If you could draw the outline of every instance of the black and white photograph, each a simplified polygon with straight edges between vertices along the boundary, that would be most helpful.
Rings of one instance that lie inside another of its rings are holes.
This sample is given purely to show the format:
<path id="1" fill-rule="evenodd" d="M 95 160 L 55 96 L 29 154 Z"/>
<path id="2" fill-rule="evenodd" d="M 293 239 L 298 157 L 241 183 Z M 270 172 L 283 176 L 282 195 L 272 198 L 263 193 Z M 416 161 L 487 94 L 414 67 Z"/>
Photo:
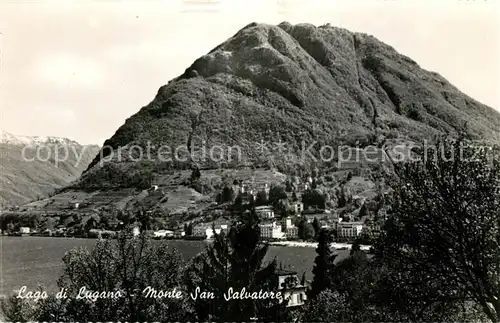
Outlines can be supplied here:
<path id="1" fill-rule="evenodd" d="M 0 0 L 0 322 L 482 322 L 500 323 L 500 21 L 500 1 L 491 0 Z"/>

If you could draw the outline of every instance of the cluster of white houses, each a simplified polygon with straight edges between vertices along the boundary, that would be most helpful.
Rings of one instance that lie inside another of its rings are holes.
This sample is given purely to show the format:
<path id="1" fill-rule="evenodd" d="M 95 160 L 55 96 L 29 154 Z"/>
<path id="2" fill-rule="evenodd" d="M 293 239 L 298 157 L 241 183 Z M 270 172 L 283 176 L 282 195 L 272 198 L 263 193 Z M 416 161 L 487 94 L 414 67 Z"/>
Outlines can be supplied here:
<path id="1" fill-rule="evenodd" d="M 261 239 L 266 240 L 273 240 L 298 239 L 298 228 L 292 222 L 292 217 L 276 218 L 272 206 L 257 206 L 255 210 L 261 221 L 259 225 Z M 312 223 L 316 217 L 319 220 L 321 227 L 336 230 L 338 238 L 343 238 L 347 239 L 359 237 L 364 230 L 371 229 L 362 222 L 342 222 L 342 218 L 333 213 L 316 213 L 314 214 L 307 214 L 303 215 L 308 223 Z M 215 233 L 228 232 L 230 224 L 229 221 L 219 221 L 212 223 L 202 223 L 194 226 L 192 235 L 196 237 L 204 237 L 207 239 L 211 239 Z M 302 203 L 298 202 L 294 205 L 302 211 Z"/>
<path id="2" fill-rule="evenodd" d="M 219 234 L 222 232 L 227 233 L 229 229 L 229 223 L 220 221 L 216 221 L 215 223 L 202 223 L 194 226 L 193 229 L 192 236 L 197 237 L 205 237 L 206 239 L 210 239 L 214 236 L 214 232 L 215 234 Z"/>

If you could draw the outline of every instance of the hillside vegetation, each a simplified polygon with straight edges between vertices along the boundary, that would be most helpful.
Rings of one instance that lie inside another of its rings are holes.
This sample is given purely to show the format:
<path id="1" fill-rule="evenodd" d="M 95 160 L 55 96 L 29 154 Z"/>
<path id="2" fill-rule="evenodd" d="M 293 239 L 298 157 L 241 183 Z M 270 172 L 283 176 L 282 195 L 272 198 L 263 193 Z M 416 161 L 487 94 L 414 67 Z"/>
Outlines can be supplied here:
<path id="1" fill-rule="evenodd" d="M 317 152 L 322 145 L 381 146 L 388 141 L 399 139 L 414 141 L 431 140 L 438 134 L 454 135 L 463 130 L 472 138 L 497 140 L 500 136 L 500 114 L 464 94 L 437 73 L 424 70 L 414 61 L 373 37 L 326 25 L 318 27 L 308 24 L 292 25 L 286 22 L 277 26 L 252 23 L 196 61 L 180 76 L 161 87 L 153 101 L 127 120 L 105 144 L 103 156 L 113 153 L 104 159 L 116 160 L 118 147 L 124 149 L 121 162 L 126 164 L 127 148 L 137 144 L 144 147 L 150 144 L 154 158 L 161 144 L 174 148 L 185 144 L 194 156 L 188 163 L 196 162 L 205 167 L 217 167 L 224 163 L 216 161 L 204 161 L 200 158 L 202 146 L 209 148 L 218 145 L 225 147 L 239 146 L 243 157 L 236 161 L 222 158 L 230 167 L 239 164 L 268 165 L 270 160 L 284 171 L 297 165 L 310 165 L 314 160 L 300 158 L 301 149 L 317 142 L 312 150 Z M 280 142 L 286 143 L 286 151 L 277 151 L 275 143 Z M 102 158 L 98 155 L 88 168 L 95 166 Z M 174 168 L 187 166 L 182 163 L 171 163 Z M 263 142 L 267 149 L 260 149 Z"/>

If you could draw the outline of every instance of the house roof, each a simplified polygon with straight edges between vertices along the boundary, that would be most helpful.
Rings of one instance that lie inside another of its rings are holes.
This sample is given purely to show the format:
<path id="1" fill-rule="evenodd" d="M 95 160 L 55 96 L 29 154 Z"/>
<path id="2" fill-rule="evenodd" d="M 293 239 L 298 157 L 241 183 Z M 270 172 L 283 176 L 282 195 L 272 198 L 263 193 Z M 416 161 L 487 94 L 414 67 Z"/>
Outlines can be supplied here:
<path id="1" fill-rule="evenodd" d="M 351 226 L 349 225 L 355 226 L 364 225 L 364 223 L 362 222 L 340 222 L 339 225 L 342 226 Z"/>
<path id="2" fill-rule="evenodd" d="M 304 217 L 308 219 L 311 219 L 318 218 L 318 220 L 321 220 L 326 217 L 326 218 L 330 218 L 335 217 L 335 214 L 327 213 L 322 213 L 318 214 L 305 214 Z"/>
<path id="3" fill-rule="evenodd" d="M 298 273 L 295 271 L 281 269 L 277 269 L 276 272 L 276 274 L 282 276 L 291 275 L 295 275 Z"/>
<path id="4" fill-rule="evenodd" d="M 278 227 L 279 225 L 275 222 L 263 222 L 265 223 L 261 223 L 260 222 L 259 227 Z"/>

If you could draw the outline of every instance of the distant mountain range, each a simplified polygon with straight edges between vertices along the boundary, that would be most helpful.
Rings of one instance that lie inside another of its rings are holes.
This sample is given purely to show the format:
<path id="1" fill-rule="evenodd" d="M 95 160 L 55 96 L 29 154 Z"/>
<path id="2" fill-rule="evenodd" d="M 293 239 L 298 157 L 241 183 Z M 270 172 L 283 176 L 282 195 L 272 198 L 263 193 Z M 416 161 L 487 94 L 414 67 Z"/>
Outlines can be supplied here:
<path id="1" fill-rule="evenodd" d="M 75 141 L 66 138 L 35 136 L 19 136 L 0 130 L 0 184 L 0 207 L 24 204 L 32 200 L 45 197 L 55 189 L 65 186 L 77 178 L 99 151 L 99 145 L 81 145 Z"/>
<path id="2" fill-rule="evenodd" d="M 0 129 L 0 144 L 17 145 L 23 145 L 32 146 L 53 144 L 64 145 L 80 145 L 78 142 L 65 138 L 49 136 L 26 136 L 14 135 Z"/>

